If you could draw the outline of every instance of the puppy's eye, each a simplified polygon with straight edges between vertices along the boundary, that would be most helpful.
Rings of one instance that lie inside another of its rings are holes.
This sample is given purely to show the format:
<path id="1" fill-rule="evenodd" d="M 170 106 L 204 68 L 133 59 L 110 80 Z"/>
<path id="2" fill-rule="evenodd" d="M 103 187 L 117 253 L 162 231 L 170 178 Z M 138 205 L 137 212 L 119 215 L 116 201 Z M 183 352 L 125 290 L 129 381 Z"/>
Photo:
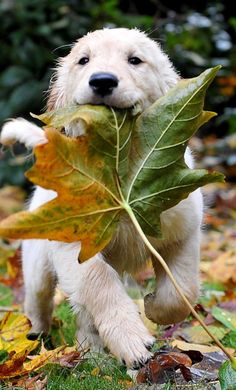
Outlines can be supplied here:
<path id="1" fill-rule="evenodd" d="M 128 60 L 129 63 L 133 65 L 138 65 L 143 62 L 139 57 L 130 57 Z"/>
<path id="2" fill-rule="evenodd" d="M 78 64 L 83 65 L 84 65 L 89 62 L 89 58 L 87 57 L 82 57 L 78 62 Z"/>

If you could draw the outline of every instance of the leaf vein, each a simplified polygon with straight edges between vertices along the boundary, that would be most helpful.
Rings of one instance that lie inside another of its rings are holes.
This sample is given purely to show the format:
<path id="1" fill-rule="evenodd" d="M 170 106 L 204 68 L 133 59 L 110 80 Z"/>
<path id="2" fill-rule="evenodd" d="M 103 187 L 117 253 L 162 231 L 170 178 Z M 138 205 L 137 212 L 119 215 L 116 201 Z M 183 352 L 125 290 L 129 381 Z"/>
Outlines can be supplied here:
<path id="1" fill-rule="evenodd" d="M 210 80 L 206 80 L 203 84 L 200 85 L 194 93 L 190 97 L 187 101 L 181 108 L 173 118 L 170 122 L 166 128 L 162 133 L 152 148 L 146 156 L 143 161 L 135 175 L 130 185 L 130 187 L 127 193 L 127 201 L 129 204 L 129 201 L 133 185 L 137 178 L 141 170 L 145 164 L 150 155 L 152 154 L 153 150 L 163 137 L 172 125 L 176 119 L 187 106 L 199 92 L 199 91 L 205 87 L 205 86 L 209 81 Z"/>
<path id="2" fill-rule="evenodd" d="M 194 183 L 190 183 L 190 184 L 176 186 L 159 191 L 155 193 L 150 194 L 141 198 L 135 199 L 133 200 L 128 204 L 132 205 L 130 204 L 136 203 L 145 199 L 151 198 L 157 196 L 162 193 L 169 192 L 173 190 L 179 189 L 180 188 L 184 188 L 193 186 Z"/>

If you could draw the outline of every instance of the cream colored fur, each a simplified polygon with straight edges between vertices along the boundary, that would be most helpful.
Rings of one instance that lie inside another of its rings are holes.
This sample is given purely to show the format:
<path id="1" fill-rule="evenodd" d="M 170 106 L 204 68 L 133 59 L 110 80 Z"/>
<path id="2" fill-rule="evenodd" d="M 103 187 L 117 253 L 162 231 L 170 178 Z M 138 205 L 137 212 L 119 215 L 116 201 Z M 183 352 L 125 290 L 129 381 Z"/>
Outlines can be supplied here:
<path id="1" fill-rule="evenodd" d="M 32 323 L 32 333 L 48 332 L 50 326 L 54 289 L 57 281 L 68 296 L 74 310 L 78 315 L 78 343 L 85 347 L 101 348 L 105 344 L 113 354 L 130 366 L 145 362 L 152 354 L 147 350 L 154 340 L 140 319 L 137 307 L 126 293 L 120 278 L 123 271 L 136 272 L 144 266 L 149 254 L 128 218 L 122 219 L 115 237 L 105 250 L 81 265 L 77 261 L 80 243 L 69 244 L 44 240 L 28 240 L 23 243 L 23 268 L 26 292 L 25 311 Z M 163 53 L 159 45 L 138 30 L 116 29 L 105 29 L 90 33 L 76 42 L 69 55 L 59 60 L 58 67 L 50 87 L 48 109 L 54 109 L 73 104 L 104 104 L 115 107 L 130 107 L 138 105 L 144 109 L 165 93 L 175 84 L 179 78 L 167 56 Z M 200 230 L 202 218 L 202 196 L 198 189 L 186 199 L 173 208 L 162 213 L 161 217 L 164 240 L 160 241 L 152 239 L 153 244 L 166 260 L 174 276 L 191 302 L 195 302 L 199 287 L 198 276 L 200 237 Z M 157 279 L 156 291 L 144 298 L 147 317 L 160 324 L 168 324 L 183 320 L 189 311 L 176 292 L 174 287 L 157 261 L 152 259 Z M 30 147 L 46 141 L 43 130 L 21 118 L 5 123 L 1 135 L 1 141 L 4 145 L 18 140 Z M 107 72 L 115 74 L 120 83 L 109 96 L 99 97 L 93 91 L 88 82 L 91 75 L 97 72 Z M 56 196 L 55 192 L 37 187 L 28 208 L 32 210 Z M 79 123 L 74 123 L 66 129 L 69 136 L 78 136 L 83 130 Z M 188 149 L 185 155 L 186 163 L 192 168 L 194 162 Z M 136 65 L 128 63 L 129 57 L 139 57 L 143 62 Z M 90 61 L 82 66 L 78 63 L 83 56 Z"/>

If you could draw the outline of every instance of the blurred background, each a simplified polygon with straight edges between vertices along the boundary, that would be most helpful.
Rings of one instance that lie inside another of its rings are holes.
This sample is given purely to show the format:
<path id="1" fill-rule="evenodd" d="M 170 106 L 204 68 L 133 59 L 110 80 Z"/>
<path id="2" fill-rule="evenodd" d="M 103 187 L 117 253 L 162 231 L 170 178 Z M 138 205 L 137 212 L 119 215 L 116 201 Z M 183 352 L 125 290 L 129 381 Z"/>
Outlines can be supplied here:
<path id="1" fill-rule="evenodd" d="M 184 1 L 178 2 L 171 0 L 164 1 L 154 0 L 82 0 L 0 0 L 0 45 L 1 49 L 0 64 L 0 120 L 1 124 L 8 118 L 19 116 L 29 118 L 29 112 L 41 113 L 45 106 L 45 95 L 56 59 L 67 54 L 69 50 L 68 45 L 89 31 L 104 27 L 137 27 L 145 31 L 153 38 L 159 41 L 183 77 L 191 77 L 197 75 L 208 67 L 221 64 L 223 68 L 207 94 L 206 108 L 217 112 L 218 116 L 200 130 L 197 138 L 192 141 L 192 146 L 200 160 L 200 165 L 209 168 L 220 168 L 226 175 L 228 180 L 235 181 L 236 175 L 236 99 L 235 95 L 236 83 L 236 19 L 229 1 Z M 23 174 L 28 163 L 22 155 L 22 148 L 18 146 L 13 151 L 0 151 L 0 187 L 7 184 L 29 187 Z"/>

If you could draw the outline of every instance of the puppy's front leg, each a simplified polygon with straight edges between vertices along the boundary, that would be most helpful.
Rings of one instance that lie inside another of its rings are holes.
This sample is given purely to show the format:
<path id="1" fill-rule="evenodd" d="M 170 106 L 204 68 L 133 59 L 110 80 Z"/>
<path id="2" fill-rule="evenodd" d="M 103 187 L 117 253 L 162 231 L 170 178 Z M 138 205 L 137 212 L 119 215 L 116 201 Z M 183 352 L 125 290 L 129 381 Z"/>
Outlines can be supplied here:
<path id="1" fill-rule="evenodd" d="M 137 307 L 126 293 L 117 273 L 113 268 L 104 261 L 101 254 L 95 256 L 83 264 L 79 264 L 77 259 L 80 248 L 80 243 L 67 244 L 59 243 L 52 243 L 53 247 L 51 251 L 53 255 L 53 261 L 61 287 L 69 296 L 75 311 L 79 312 L 81 306 L 85 307 L 92 317 L 99 334 L 104 343 L 116 357 L 125 361 L 128 366 L 132 366 L 138 364 L 143 363 L 152 356 L 147 348 L 153 343 L 154 339 L 149 333 L 140 318 Z"/>
<path id="2" fill-rule="evenodd" d="M 22 118 L 16 118 L 18 119 L 13 119 L 5 123 L 2 129 L 0 136 L 0 142 L 4 145 L 10 145 L 16 143 L 14 142 L 19 142 L 23 143 L 27 147 L 31 148 L 39 144 L 47 142 L 47 139 L 44 132 L 41 128 Z"/>

